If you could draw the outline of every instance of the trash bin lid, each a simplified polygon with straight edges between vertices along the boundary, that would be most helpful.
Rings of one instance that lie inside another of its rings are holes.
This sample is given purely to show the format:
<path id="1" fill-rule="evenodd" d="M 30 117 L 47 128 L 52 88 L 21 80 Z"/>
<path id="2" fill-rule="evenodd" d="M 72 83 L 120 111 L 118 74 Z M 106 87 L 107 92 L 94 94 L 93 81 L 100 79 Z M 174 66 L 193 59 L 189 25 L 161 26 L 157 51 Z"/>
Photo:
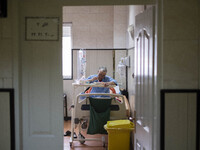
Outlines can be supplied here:
<path id="1" fill-rule="evenodd" d="M 112 121 L 107 121 L 107 128 L 134 128 L 134 123 L 129 120 L 116 120 Z"/>

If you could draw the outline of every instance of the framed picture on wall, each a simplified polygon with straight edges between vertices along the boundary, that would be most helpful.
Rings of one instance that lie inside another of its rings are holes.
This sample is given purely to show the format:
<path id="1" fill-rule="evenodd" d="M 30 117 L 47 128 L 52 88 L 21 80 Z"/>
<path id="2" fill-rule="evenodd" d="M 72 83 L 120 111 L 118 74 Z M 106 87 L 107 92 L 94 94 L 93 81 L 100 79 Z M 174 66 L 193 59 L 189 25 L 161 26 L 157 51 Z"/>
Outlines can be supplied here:
<path id="1" fill-rule="evenodd" d="M 25 40 L 28 41 L 58 41 L 59 39 L 59 18 L 57 17 L 25 17 Z"/>

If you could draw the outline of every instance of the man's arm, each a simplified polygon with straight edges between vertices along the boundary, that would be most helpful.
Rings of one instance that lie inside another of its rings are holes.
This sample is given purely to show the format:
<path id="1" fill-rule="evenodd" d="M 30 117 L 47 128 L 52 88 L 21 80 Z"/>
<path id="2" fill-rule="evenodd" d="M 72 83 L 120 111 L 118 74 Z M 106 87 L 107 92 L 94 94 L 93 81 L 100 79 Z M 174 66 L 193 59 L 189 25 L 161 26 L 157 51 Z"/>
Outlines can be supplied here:
<path id="1" fill-rule="evenodd" d="M 88 79 L 89 82 L 93 82 L 99 78 L 96 77 L 91 78 L 93 79 Z"/>
<path id="2" fill-rule="evenodd" d="M 92 75 L 90 76 L 86 79 L 86 80 L 92 83 L 93 82 L 96 80 L 98 80 L 97 76 L 93 75 Z"/>
<path id="3" fill-rule="evenodd" d="M 118 85 L 114 82 L 112 81 L 110 82 L 103 82 L 104 86 L 106 87 L 110 85 Z"/>
<path id="4" fill-rule="evenodd" d="M 117 85 L 117 81 L 114 79 L 108 76 L 107 75 L 108 78 L 107 83 L 110 85 Z"/>
<path id="5" fill-rule="evenodd" d="M 112 78 L 108 76 L 106 76 L 106 79 L 104 81 L 104 85 L 105 87 L 111 85 L 117 85 L 117 81 Z"/>

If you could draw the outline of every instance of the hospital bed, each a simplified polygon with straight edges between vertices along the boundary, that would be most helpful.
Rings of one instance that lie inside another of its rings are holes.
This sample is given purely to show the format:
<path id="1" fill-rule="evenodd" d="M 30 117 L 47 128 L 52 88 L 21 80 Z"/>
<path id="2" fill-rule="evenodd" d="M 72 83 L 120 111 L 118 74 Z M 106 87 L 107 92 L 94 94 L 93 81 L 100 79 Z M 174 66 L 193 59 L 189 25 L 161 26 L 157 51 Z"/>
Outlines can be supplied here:
<path id="1" fill-rule="evenodd" d="M 100 98 L 98 99 L 105 99 L 105 97 L 98 97 L 99 96 L 107 96 L 113 100 L 111 100 L 110 111 L 110 120 L 117 120 L 124 119 L 128 119 L 130 115 L 130 107 L 128 101 L 125 96 L 120 94 L 106 93 L 90 93 L 84 94 L 86 93 L 82 93 L 75 96 L 73 97 L 75 98 L 72 105 L 72 110 L 71 117 L 72 115 L 71 124 L 71 135 L 69 143 L 70 143 L 70 147 L 72 147 L 73 141 L 78 141 L 82 144 L 86 141 L 101 141 L 103 142 L 103 146 L 105 146 L 105 137 L 103 136 L 100 138 L 85 138 L 82 134 L 81 132 L 86 129 L 88 128 L 88 126 L 90 119 L 90 103 L 89 98 L 93 96 Z M 73 82 L 74 91 L 74 95 L 77 87 L 103 87 L 102 85 L 86 84 L 74 84 Z M 76 127 L 78 127 L 78 134 L 77 138 L 74 138 L 74 132 Z M 114 86 L 109 86 L 109 88 L 112 87 Z"/>

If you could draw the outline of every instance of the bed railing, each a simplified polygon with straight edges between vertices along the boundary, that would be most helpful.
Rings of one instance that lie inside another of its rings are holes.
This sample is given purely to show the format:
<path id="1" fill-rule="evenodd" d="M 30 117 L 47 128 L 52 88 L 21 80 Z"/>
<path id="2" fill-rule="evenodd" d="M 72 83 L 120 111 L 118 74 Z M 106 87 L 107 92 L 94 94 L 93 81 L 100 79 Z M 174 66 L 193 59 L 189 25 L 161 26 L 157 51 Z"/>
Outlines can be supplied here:
<path id="1" fill-rule="evenodd" d="M 81 96 L 89 97 L 90 96 L 109 96 L 113 98 L 116 97 L 121 97 L 122 98 L 122 102 L 125 102 L 124 97 L 124 95 L 118 94 L 103 93 L 102 93 L 89 93 L 85 94 L 81 94 L 77 95 L 77 103 L 79 99 Z M 102 99 L 104 98 L 108 98 L 106 97 L 98 97 Z M 84 101 L 85 99 L 81 101 L 79 101 L 79 103 Z"/>

